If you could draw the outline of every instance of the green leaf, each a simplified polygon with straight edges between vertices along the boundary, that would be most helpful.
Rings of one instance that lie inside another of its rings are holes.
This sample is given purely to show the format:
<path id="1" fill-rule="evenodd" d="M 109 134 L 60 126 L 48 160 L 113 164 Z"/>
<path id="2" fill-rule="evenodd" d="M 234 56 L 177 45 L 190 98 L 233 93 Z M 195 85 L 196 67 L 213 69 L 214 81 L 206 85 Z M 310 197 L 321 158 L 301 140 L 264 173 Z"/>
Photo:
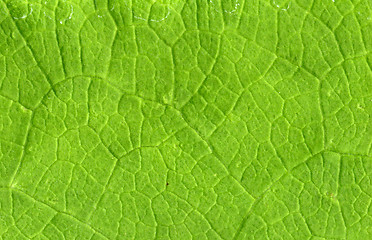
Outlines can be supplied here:
<path id="1" fill-rule="evenodd" d="M 372 239 L 372 2 L 368 0 L 196 0 L 157 1 L 127 0 L 38 1 L 2 0 L 0 8 L 0 239 L 300 239 Z"/>

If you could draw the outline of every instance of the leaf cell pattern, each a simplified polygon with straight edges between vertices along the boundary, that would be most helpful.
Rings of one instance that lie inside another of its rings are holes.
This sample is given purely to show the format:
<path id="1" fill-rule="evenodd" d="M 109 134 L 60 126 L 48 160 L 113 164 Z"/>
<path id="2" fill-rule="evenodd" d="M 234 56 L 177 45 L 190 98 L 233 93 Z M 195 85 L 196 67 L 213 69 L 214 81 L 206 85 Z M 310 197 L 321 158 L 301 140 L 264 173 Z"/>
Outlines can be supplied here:
<path id="1" fill-rule="evenodd" d="M 372 69 L 372 2 L 368 0 L 183 0 L 143 1 L 137 0 L 23 1 L 0 1 L 0 239 L 290 239 L 372 239 Z"/>

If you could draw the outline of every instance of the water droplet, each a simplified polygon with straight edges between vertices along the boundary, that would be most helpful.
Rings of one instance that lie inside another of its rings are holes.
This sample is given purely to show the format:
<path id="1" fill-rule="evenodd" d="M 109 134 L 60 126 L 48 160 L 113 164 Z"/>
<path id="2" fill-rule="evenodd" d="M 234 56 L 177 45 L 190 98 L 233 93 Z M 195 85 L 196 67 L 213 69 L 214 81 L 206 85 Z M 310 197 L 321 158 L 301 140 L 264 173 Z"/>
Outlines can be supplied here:
<path id="1" fill-rule="evenodd" d="M 74 12 L 73 5 L 70 5 L 70 14 L 68 18 L 69 21 L 71 19 Z"/>
<path id="2" fill-rule="evenodd" d="M 225 13 L 234 14 L 237 10 L 240 5 L 240 3 L 236 1 L 235 2 L 234 8 L 230 11 L 226 10 L 224 10 Z"/>
<path id="3" fill-rule="evenodd" d="M 171 9 L 167 8 L 167 12 L 166 16 L 160 19 L 149 19 L 149 21 L 154 22 L 161 22 L 168 18 L 168 17 L 170 14 L 170 10 Z"/>
<path id="4" fill-rule="evenodd" d="M 286 8 L 282 8 L 281 10 L 283 11 L 287 11 L 290 7 L 291 6 L 291 2 L 288 3 Z"/>

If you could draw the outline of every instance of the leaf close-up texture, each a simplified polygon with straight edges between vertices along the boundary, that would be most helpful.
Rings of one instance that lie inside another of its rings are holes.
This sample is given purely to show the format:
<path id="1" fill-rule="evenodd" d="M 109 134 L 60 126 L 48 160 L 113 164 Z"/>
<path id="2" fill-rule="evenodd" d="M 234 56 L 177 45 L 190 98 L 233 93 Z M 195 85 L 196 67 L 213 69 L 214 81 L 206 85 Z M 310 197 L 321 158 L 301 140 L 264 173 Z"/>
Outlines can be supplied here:
<path id="1" fill-rule="evenodd" d="M 149 239 L 279 239 L 283 240 L 328 239 L 372 240 L 372 0 L 75 0 L 0 0 L 0 239 L 74 240 Z"/>

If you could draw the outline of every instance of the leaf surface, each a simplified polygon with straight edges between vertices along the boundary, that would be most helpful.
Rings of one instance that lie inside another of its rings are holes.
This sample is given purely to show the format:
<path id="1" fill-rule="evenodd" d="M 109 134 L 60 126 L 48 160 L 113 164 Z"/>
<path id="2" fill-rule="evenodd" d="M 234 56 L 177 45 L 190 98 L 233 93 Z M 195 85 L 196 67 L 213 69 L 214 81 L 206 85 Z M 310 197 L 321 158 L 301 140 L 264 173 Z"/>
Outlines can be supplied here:
<path id="1" fill-rule="evenodd" d="M 0 1 L 0 239 L 285 239 L 372 239 L 372 70 L 372 2 L 368 0 L 353 1 L 345 0 L 210 0 L 142 1 L 138 0 L 21 1 Z"/>

